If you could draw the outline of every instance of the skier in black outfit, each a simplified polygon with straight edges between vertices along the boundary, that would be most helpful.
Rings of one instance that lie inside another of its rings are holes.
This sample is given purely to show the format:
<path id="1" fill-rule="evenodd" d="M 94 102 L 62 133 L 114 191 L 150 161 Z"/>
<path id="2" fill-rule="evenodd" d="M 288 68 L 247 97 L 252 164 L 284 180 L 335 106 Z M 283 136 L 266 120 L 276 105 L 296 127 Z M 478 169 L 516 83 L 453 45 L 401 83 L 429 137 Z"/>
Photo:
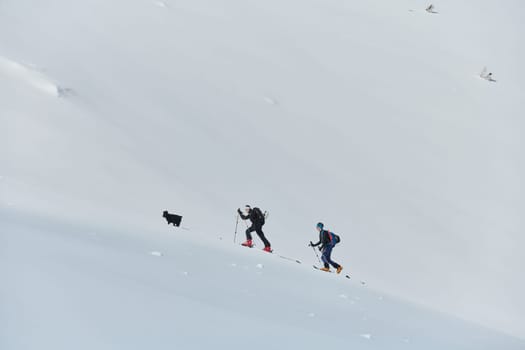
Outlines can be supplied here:
<path id="1" fill-rule="evenodd" d="M 339 241 L 338 236 L 328 230 L 324 230 L 324 224 L 320 222 L 315 226 L 319 232 L 319 242 L 316 243 L 310 242 L 309 246 L 315 247 L 321 245 L 319 249 L 322 251 L 322 260 L 325 266 L 320 269 L 329 273 L 331 264 L 335 269 L 338 274 L 342 271 L 343 267 L 339 264 L 331 260 L 331 254 L 332 250 Z"/>
<path id="2" fill-rule="evenodd" d="M 272 252 L 271 245 L 269 241 L 266 238 L 262 230 L 262 226 L 265 224 L 265 220 L 264 215 L 259 208 L 251 208 L 248 204 L 245 207 L 246 216 L 241 211 L 239 207 L 238 213 L 243 220 L 249 219 L 252 224 L 246 231 L 246 235 L 247 239 L 242 245 L 248 247 L 253 247 L 252 237 L 251 232 L 255 231 L 263 242 L 265 246 L 264 251 L 268 252 Z"/>

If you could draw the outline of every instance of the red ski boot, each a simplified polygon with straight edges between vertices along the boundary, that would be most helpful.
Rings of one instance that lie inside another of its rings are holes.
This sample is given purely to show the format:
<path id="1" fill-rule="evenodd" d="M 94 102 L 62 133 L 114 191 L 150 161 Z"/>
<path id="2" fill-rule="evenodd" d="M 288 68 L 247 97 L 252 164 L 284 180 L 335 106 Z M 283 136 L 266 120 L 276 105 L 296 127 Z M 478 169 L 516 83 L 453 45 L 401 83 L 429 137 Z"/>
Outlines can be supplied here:
<path id="1" fill-rule="evenodd" d="M 245 242 L 240 245 L 247 247 L 252 248 L 253 246 L 252 240 L 246 240 Z"/>
<path id="2" fill-rule="evenodd" d="M 273 251 L 270 246 L 267 246 L 262 250 L 266 252 L 272 253 Z"/>

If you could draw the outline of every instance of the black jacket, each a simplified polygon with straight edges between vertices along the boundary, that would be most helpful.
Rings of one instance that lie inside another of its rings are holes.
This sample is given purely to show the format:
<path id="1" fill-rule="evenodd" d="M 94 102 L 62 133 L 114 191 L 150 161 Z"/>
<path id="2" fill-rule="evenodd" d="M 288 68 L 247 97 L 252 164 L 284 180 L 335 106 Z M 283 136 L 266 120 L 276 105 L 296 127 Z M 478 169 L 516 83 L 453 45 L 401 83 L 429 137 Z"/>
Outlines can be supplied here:
<path id="1" fill-rule="evenodd" d="M 253 209 L 251 209 L 248 214 L 249 215 L 244 215 L 239 209 L 238 212 L 241 218 L 244 220 L 250 219 L 250 220 L 254 226 L 260 226 L 264 225 L 264 221 L 260 220 L 260 219 Z"/>
<path id="2" fill-rule="evenodd" d="M 321 244 L 322 244 L 322 246 L 321 248 L 325 246 L 331 242 L 329 232 L 328 230 L 321 230 L 319 233 L 319 242 L 311 245 L 313 246 L 317 246 Z"/>

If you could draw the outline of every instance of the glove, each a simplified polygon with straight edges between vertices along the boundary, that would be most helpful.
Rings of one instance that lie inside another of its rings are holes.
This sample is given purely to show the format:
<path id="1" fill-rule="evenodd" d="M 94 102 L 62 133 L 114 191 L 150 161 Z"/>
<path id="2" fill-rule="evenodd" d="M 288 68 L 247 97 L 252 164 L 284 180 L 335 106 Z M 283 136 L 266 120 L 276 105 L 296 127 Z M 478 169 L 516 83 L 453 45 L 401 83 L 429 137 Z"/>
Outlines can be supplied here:
<path id="1" fill-rule="evenodd" d="M 237 211 L 239 215 L 242 215 L 242 213 L 239 207 Z"/>

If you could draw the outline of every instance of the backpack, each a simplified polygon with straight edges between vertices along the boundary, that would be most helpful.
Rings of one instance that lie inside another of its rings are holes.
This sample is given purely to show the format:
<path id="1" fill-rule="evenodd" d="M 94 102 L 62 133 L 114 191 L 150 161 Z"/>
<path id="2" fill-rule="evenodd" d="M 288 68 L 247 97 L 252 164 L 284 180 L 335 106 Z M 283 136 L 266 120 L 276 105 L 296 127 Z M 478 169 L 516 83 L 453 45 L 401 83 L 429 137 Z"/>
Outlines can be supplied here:
<path id="1" fill-rule="evenodd" d="M 332 232 L 328 231 L 326 232 L 328 233 L 330 240 L 330 242 L 335 242 L 335 244 L 333 245 L 340 243 L 341 240 L 339 235 L 336 234 Z"/>
<path id="2" fill-rule="evenodd" d="M 254 212 L 258 222 L 262 225 L 266 224 L 265 223 L 265 216 L 259 207 L 255 207 L 252 209 Z"/>

